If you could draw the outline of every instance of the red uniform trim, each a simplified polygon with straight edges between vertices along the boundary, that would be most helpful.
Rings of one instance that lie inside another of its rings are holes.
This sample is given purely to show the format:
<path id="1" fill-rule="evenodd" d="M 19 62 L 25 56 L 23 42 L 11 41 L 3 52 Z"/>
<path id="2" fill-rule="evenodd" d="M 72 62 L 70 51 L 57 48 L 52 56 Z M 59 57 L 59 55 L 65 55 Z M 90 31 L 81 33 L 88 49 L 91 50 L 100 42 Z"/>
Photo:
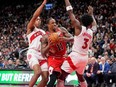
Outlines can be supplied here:
<path id="1" fill-rule="evenodd" d="M 34 33 L 30 38 L 30 44 L 37 36 L 42 35 L 44 34 L 40 31 L 38 31 Z"/>
<path id="2" fill-rule="evenodd" d="M 73 70 L 76 70 L 76 67 L 73 63 L 70 57 L 66 58 L 66 59 L 68 62 L 70 66 Z"/>
<path id="3" fill-rule="evenodd" d="M 46 60 L 42 60 L 39 62 L 40 66 L 41 66 L 48 61 Z"/>

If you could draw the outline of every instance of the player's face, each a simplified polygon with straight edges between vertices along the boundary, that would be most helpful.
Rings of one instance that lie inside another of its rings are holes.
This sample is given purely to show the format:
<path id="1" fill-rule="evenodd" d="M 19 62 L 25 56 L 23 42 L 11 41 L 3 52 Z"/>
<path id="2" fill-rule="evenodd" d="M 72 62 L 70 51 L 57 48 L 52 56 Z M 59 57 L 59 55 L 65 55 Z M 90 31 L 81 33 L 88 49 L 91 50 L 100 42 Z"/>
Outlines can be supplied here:
<path id="1" fill-rule="evenodd" d="M 55 19 L 50 19 L 48 24 L 48 28 L 51 29 L 51 30 L 56 29 L 57 25 Z"/>
<path id="2" fill-rule="evenodd" d="M 38 27 L 41 25 L 41 21 L 40 17 L 38 17 L 35 22 L 35 26 Z"/>

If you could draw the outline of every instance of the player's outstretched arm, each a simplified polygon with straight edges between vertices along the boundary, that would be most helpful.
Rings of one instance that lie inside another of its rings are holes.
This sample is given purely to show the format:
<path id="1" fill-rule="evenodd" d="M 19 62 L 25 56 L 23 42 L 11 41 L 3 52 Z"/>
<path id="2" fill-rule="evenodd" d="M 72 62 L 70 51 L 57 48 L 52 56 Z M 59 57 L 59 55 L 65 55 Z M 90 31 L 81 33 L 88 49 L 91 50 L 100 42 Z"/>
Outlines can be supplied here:
<path id="1" fill-rule="evenodd" d="M 93 20 L 92 27 L 95 27 L 93 28 L 97 30 L 97 24 L 93 14 L 93 10 L 94 10 L 92 6 L 88 6 L 88 10 L 87 11 L 90 16 L 92 16 Z"/>
<path id="2" fill-rule="evenodd" d="M 81 30 L 81 26 L 79 21 L 75 18 L 75 16 L 73 12 L 73 8 L 70 3 L 69 0 L 65 0 L 66 7 L 66 11 L 67 10 L 72 23 L 72 25 L 73 25 L 75 29 L 77 29 Z"/>
<path id="3" fill-rule="evenodd" d="M 48 0 L 44 0 L 43 2 L 37 9 L 34 13 L 30 21 L 27 26 L 27 34 L 29 34 L 34 27 L 34 24 L 37 18 L 38 17 L 39 17 L 47 1 Z"/>
<path id="4" fill-rule="evenodd" d="M 64 37 L 60 37 L 60 39 L 62 39 L 67 42 L 69 41 L 73 41 L 74 39 L 73 35 L 69 33 L 65 27 L 59 27 L 61 28 L 64 35 Z"/>

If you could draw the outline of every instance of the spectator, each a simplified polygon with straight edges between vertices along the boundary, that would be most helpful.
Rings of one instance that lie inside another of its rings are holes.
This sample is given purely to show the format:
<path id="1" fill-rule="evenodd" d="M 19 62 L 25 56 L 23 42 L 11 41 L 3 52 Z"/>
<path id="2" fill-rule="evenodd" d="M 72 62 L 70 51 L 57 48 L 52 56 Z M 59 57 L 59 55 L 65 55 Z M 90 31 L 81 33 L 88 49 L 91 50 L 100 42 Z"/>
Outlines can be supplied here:
<path id="1" fill-rule="evenodd" d="M 115 83 L 116 83 L 116 59 L 115 61 L 116 57 L 113 61 L 112 59 L 111 69 L 109 73 L 108 78 L 109 82 L 108 80 L 109 84 L 112 83 L 110 84 Z"/>
<path id="2" fill-rule="evenodd" d="M 93 57 L 91 58 L 91 62 L 92 63 L 88 64 L 88 68 L 85 73 L 84 76 L 88 84 L 88 87 L 92 87 L 92 83 L 94 83 L 97 87 L 97 72 L 99 69 L 99 64 L 97 62 L 95 57 Z"/>
<path id="3" fill-rule="evenodd" d="M 100 86 L 103 82 L 107 83 L 108 86 L 108 76 L 110 69 L 110 64 L 109 66 L 108 61 L 107 63 L 105 57 L 102 57 L 101 59 L 101 63 L 99 64 L 100 68 L 97 73 L 98 75 L 98 81 L 100 84 Z"/>
<path id="4" fill-rule="evenodd" d="M 10 58 L 9 60 L 8 58 L 8 63 L 6 67 L 6 69 L 15 69 L 15 66 L 12 58 Z"/>
<path id="5" fill-rule="evenodd" d="M 0 69 L 3 69 L 4 68 L 3 59 L 1 55 L 0 56 Z"/>

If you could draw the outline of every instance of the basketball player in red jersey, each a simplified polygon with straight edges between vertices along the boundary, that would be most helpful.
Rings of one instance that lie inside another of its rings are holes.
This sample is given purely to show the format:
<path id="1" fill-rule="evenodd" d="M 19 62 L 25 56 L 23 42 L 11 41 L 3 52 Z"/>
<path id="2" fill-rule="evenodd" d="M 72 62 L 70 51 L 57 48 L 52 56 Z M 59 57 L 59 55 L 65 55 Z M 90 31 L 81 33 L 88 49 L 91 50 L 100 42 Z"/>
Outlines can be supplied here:
<path id="1" fill-rule="evenodd" d="M 57 27 L 57 25 L 55 19 L 51 18 L 50 17 L 47 21 L 48 28 L 48 32 L 45 33 L 47 33 L 44 37 L 43 36 L 41 49 L 43 56 L 47 56 L 49 69 L 50 81 L 48 83 L 47 87 L 53 87 L 56 80 L 57 80 L 61 73 L 61 66 L 65 58 L 64 57 L 66 53 L 67 49 L 66 48 L 66 42 L 68 41 L 72 41 L 73 39 L 72 35 L 63 27 L 59 27 L 61 28 Z M 54 32 L 58 33 L 58 34 L 60 38 L 60 40 L 56 43 L 54 43 L 47 38 L 49 38 L 49 34 L 56 33 Z M 65 38 L 65 42 L 64 40 Z"/>
<path id="2" fill-rule="evenodd" d="M 65 71 L 63 75 L 62 73 L 60 80 L 58 82 L 57 87 L 64 87 L 64 81 L 66 77 L 68 74 L 74 72 L 72 71 L 76 71 L 78 78 L 78 79 L 80 82 L 80 86 L 83 87 L 87 87 L 87 84 L 83 76 L 84 71 L 87 63 L 88 61 L 88 53 L 89 47 L 92 41 L 93 33 L 97 28 L 96 29 L 96 25 L 97 25 L 93 15 L 93 9 L 90 5 L 88 8 L 88 14 L 86 14 L 82 15 L 81 19 L 81 23 L 76 19 L 74 14 L 73 13 L 73 9 L 69 1 L 70 0 L 65 0 L 66 7 L 66 11 L 67 10 L 71 21 L 73 26 L 74 26 L 75 30 L 74 41 L 72 48 L 72 52 L 69 55 L 74 66 L 70 66 L 70 65 L 67 60 L 65 60 L 61 67 L 63 71 L 64 70 Z M 76 68 L 73 68 L 74 67 Z"/>
<path id="3" fill-rule="evenodd" d="M 29 44 L 29 47 L 27 53 L 27 59 L 29 63 L 30 68 L 33 69 L 34 73 L 34 75 L 32 77 L 30 82 L 29 83 L 29 87 L 33 87 L 35 84 L 37 80 L 40 75 L 42 76 L 42 80 L 40 82 L 37 86 L 38 87 L 45 87 L 47 83 L 48 79 L 48 69 L 47 60 L 44 58 L 43 57 L 41 54 L 41 39 L 44 34 L 45 34 L 45 30 L 44 32 L 43 30 L 39 28 L 41 23 L 41 21 L 40 16 L 39 18 L 41 11 L 42 13 L 42 8 L 43 10 L 45 3 L 46 5 L 47 0 L 44 0 L 43 2 L 37 9 L 33 15 L 33 16 L 27 26 L 27 36 Z"/>

